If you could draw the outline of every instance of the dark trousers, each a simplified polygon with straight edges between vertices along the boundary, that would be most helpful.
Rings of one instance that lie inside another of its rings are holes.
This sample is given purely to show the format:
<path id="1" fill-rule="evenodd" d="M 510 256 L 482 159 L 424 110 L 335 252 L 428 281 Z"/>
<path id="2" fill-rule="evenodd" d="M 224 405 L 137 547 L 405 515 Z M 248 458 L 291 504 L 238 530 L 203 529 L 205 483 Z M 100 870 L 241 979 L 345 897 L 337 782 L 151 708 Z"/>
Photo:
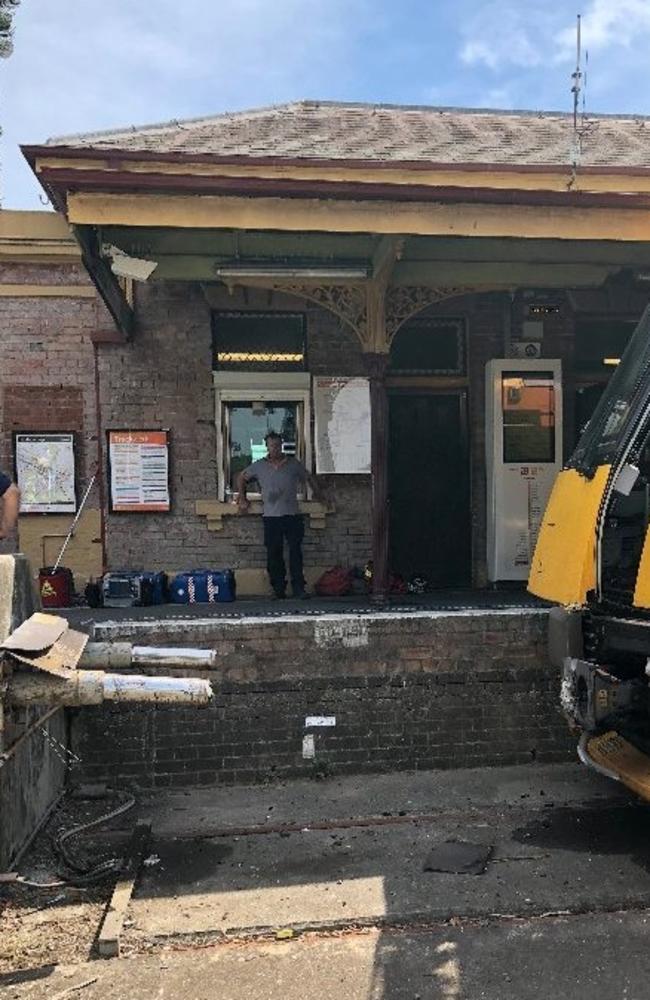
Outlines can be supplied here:
<path id="1" fill-rule="evenodd" d="M 286 587 L 286 572 L 283 549 L 285 537 L 289 548 L 289 567 L 292 589 L 295 594 L 304 590 L 302 543 L 304 532 L 303 516 L 299 515 L 288 515 L 277 517 L 264 517 L 264 541 L 267 551 L 267 569 L 272 588 L 276 594 L 284 594 Z"/>

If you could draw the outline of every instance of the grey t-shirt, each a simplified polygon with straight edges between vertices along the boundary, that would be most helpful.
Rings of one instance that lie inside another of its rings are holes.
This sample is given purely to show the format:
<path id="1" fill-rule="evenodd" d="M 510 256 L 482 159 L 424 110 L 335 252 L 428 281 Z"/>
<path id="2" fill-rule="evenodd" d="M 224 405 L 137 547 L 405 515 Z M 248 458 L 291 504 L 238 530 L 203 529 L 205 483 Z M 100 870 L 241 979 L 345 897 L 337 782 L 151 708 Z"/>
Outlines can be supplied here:
<path id="1" fill-rule="evenodd" d="M 278 517 L 299 514 L 297 495 L 298 488 L 306 482 L 307 474 L 305 467 L 296 459 L 290 456 L 280 465 L 276 467 L 266 458 L 254 462 L 244 470 L 246 480 L 254 479 L 258 482 L 262 496 L 264 517 Z"/>

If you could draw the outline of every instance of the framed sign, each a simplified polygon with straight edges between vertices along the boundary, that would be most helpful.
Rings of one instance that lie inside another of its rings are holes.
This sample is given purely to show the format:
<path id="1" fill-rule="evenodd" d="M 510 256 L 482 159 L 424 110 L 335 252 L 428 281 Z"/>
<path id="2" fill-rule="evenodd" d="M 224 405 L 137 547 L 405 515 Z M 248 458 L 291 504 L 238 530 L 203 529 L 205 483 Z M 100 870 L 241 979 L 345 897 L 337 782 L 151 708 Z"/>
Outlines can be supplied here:
<path id="1" fill-rule="evenodd" d="M 337 473 L 354 474 L 371 473 L 370 451 L 370 396 L 368 379 L 359 377 L 314 377 L 314 394 L 316 461 L 316 473 Z"/>
<path id="2" fill-rule="evenodd" d="M 74 433 L 45 433 L 13 432 L 16 483 L 21 491 L 21 513 L 76 513 L 76 507 Z"/>
<path id="3" fill-rule="evenodd" d="M 111 512 L 169 512 L 171 507 L 169 481 L 169 432 L 165 430 L 139 430 L 135 431 L 107 430 L 109 470 L 109 504 Z"/>

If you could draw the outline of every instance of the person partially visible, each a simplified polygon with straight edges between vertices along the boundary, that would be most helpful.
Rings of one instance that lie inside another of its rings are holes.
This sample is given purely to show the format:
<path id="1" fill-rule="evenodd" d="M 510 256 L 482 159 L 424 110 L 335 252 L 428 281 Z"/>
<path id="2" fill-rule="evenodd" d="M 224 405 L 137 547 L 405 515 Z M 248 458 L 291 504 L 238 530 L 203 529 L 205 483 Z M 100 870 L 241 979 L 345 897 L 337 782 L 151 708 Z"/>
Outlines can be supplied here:
<path id="1" fill-rule="evenodd" d="M 0 469 L 0 540 L 6 538 L 12 534 L 16 526 L 20 507 L 20 492 L 16 484 L 5 474 Z"/>

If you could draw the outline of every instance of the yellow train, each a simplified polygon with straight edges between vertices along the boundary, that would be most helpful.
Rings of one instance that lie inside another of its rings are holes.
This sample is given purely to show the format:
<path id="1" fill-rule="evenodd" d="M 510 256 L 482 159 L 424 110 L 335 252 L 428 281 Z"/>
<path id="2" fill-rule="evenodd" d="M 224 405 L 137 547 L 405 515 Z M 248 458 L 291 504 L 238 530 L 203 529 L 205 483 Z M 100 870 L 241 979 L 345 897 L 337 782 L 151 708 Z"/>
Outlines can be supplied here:
<path id="1" fill-rule="evenodd" d="M 561 706 L 572 724 L 581 731 L 578 753 L 584 762 L 623 782 L 641 796 L 650 801 L 650 306 L 641 319 L 569 462 L 557 477 L 542 521 L 527 587 L 534 594 L 558 605 L 550 612 L 549 649 L 551 660 L 562 672 Z"/>

